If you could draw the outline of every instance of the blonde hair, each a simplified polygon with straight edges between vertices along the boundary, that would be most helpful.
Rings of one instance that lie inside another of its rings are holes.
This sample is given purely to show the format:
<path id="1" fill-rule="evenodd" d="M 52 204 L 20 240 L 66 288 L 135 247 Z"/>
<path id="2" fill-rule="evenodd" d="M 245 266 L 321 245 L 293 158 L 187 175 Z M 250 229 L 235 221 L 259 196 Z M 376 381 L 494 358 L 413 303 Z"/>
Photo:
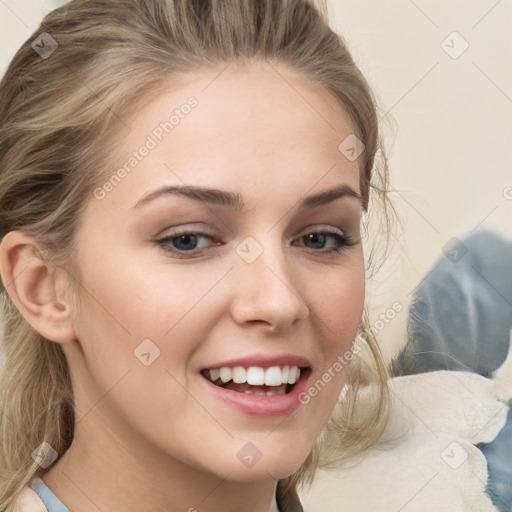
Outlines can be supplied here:
<path id="1" fill-rule="evenodd" d="M 213 69 L 230 62 L 246 62 L 253 59 L 284 64 L 331 93 L 350 116 L 357 136 L 366 146 L 360 158 L 360 188 L 366 211 L 382 225 L 387 245 L 393 210 L 388 194 L 388 165 L 382 145 L 375 98 L 340 36 L 329 27 L 326 3 L 303 0 L 74 0 L 47 15 L 39 27 L 14 56 L 0 84 L 0 239 L 11 230 L 21 230 L 37 239 L 46 256 L 70 269 L 75 259 L 74 234 L 87 201 L 111 164 L 111 143 L 126 128 L 122 118 L 162 90 L 172 77 L 184 72 Z M 74 421 L 73 396 L 68 365 L 61 346 L 44 338 L 29 325 L 6 294 L 2 292 L 3 335 L 0 348 L 2 356 L 0 438 L 0 508 L 8 511 L 24 485 L 41 473 L 41 468 L 30 455 L 44 440 L 62 456 L 73 440 Z M 334 411 L 327 427 L 300 469 L 279 483 L 280 500 L 283 507 L 296 497 L 298 486 L 312 481 L 316 468 L 329 466 L 335 458 L 341 462 L 376 441 L 384 429 L 388 411 L 387 372 L 370 326 L 366 306 L 360 327 L 374 360 L 372 368 L 356 357 L 350 366 L 347 392 Z M 381 383 L 376 410 L 355 420 L 357 388 L 371 381 Z M 46 32 L 57 42 L 58 48 L 44 59 L 30 45 L 41 32 Z M 369 269 L 375 270 L 373 248 L 367 261 Z M 331 462 L 321 456 L 328 445 Z"/>

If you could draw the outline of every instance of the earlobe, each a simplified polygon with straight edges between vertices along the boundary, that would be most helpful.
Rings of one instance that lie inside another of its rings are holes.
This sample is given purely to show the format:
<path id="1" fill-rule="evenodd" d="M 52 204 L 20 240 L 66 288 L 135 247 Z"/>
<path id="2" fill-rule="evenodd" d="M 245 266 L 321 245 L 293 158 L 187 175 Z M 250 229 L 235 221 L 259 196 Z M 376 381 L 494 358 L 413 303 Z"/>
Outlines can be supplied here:
<path id="1" fill-rule="evenodd" d="M 23 316 L 32 327 L 47 339 L 61 343 L 67 343 L 75 340 L 75 334 L 72 323 L 70 305 L 65 297 L 61 297 L 57 286 L 55 266 L 43 258 L 37 240 L 20 231 L 10 231 L 3 239 L 0 245 L 0 274 L 5 288 L 11 299 Z"/>

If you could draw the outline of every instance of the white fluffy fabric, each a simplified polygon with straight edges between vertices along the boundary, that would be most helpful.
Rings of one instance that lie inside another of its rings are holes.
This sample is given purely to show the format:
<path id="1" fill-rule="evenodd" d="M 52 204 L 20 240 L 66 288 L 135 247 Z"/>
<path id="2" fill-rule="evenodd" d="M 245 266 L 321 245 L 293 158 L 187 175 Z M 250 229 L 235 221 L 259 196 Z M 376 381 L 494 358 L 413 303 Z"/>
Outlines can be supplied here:
<path id="1" fill-rule="evenodd" d="M 495 382 L 471 372 L 435 371 L 421 374 L 393 378 L 389 380 L 392 403 L 391 417 L 384 436 L 384 443 L 367 451 L 362 460 L 352 467 L 333 471 L 319 470 L 312 486 L 299 492 L 306 512 L 342 511 L 359 512 L 497 512 L 485 490 L 488 476 L 486 460 L 483 454 L 475 445 L 492 441 L 505 424 L 508 406 L 497 398 L 498 393 L 503 400 L 503 389 L 498 390 Z M 362 393 L 362 408 L 368 391 Z"/>

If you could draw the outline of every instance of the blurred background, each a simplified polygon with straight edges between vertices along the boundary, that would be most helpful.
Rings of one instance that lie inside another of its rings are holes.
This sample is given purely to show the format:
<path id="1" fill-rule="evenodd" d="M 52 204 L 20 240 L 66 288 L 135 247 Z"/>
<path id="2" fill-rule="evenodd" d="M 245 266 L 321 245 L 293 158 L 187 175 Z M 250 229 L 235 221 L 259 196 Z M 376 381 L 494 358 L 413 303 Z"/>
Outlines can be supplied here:
<path id="1" fill-rule="evenodd" d="M 464 249 L 458 240 L 486 229 L 511 240 L 512 233 L 512 3 L 492 0 L 453 1 L 417 0 L 372 1 L 356 0 L 330 0 L 329 5 L 333 27 L 346 38 L 356 60 L 377 93 L 383 111 L 384 129 L 389 135 L 392 196 L 405 227 L 398 235 L 392 255 L 376 277 L 368 283 L 375 327 L 380 328 L 382 324 L 377 322 L 398 301 L 404 309 L 379 329 L 383 350 L 389 359 L 406 341 L 407 313 L 414 289 L 428 274 L 434 263 Z"/>

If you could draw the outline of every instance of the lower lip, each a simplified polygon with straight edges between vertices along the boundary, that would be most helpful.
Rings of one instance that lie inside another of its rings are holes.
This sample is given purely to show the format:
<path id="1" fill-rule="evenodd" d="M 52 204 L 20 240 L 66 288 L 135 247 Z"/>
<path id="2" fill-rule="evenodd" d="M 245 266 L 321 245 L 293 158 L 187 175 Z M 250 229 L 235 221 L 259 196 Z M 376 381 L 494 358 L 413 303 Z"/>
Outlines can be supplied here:
<path id="1" fill-rule="evenodd" d="M 299 396 L 305 391 L 307 383 L 311 371 L 308 367 L 307 371 L 302 371 L 300 378 L 289 393 L 280 395 L 254 395 L 238 392 L 221 387 L 214 384 L 202 375 L 200 376 L 207 386 L 207 388 L 213 392 L 216 398 L 246 414 L 262 417 L 274 417 L 289 414 L 300 406 Z"/>

